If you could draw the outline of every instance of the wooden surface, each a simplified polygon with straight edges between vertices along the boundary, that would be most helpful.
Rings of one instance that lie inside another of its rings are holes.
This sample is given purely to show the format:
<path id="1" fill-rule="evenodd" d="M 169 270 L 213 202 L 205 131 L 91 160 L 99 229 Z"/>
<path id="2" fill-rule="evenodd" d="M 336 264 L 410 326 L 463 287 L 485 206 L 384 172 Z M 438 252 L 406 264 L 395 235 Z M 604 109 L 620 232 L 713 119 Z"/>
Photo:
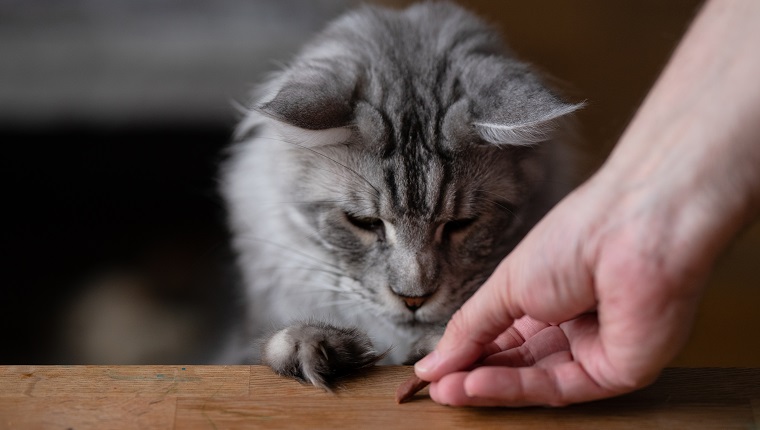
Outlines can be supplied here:
<path id="1" fill-rule="evenodd" d="M 273 375 L 269 369 L 258 366 L 4 366 L 0 370 L 0 429 L 85 429 L 134 428 L 138 429 L 309 428 L 384 428 L 460 428 L 561 429 L 584 428 L 629 429 L 760 429 L 760 369 L 700 368 L 666 370 L 658 382 L 645 390 L 615 399 L 564 408 L 490 409 L 455 408 L 436 405 L 423 392 L 408 403 L 398 406 L 394 400 L 395 388 L 413 372 L 409 366 L 379 367 L 347 381 L 333 394 Z"/>

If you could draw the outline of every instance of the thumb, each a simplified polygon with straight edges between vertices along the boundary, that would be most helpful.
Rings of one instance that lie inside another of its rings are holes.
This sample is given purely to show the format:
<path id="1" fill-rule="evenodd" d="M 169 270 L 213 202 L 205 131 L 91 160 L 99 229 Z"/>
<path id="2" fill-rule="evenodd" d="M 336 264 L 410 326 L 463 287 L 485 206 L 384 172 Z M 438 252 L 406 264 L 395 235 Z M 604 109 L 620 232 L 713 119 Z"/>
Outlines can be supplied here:
<path id="1" fill-rule="evenodd" d="M 491 276 L 483 285 L 454 315 L 447 325 L 443 336 L 433 351 L 415 364 L 415 373 L 423 380 L 436 381 L 449 373 L 467 368 L 480 358 L 486 346 L 512 325 L 515 320 L 523 316 L 523 312 L 517 307 L 515 301 L 510 299 L 512 295 L 509 282 L 510 272 L 510 258 L 504 259 Z"/>

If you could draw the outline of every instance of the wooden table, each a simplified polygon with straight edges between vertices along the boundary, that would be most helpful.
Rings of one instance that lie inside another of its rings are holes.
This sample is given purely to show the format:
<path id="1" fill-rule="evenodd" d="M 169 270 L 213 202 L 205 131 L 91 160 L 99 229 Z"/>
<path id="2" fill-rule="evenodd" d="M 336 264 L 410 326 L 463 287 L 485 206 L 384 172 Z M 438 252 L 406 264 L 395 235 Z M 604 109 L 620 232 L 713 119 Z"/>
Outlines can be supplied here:
<path id="1" fill-rule="evenodd" d="M 382 428 L 387 430 L 401 428 L 485 428 L 536 429 L 600 428 L 611 429 L 760 429 L 760 369 L 701 368 L 697 369 L 676 368 L 666 370 L 658 382 L 647 389 L 619 398 L 563 408 L 490 409 L 454 408 L 434 404 L 423 392 L 409 403 L 397 405 L 394 400 L 395 388 L 412 373 L 411 367 L 380 367 L 347 381 L 333 394 L 273 375 L 266 367 L 254 366 L 1 366 L 0 371 L 0 428 L 104 429 L 113 428 L 160 429 L 287 428 Z"/>

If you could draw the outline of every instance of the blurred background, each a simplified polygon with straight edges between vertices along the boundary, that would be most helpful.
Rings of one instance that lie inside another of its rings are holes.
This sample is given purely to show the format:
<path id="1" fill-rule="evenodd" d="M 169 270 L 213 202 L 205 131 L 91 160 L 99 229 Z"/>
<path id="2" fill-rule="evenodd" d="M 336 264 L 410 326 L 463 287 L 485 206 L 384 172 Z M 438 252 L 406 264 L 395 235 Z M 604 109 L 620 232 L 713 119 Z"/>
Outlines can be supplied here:
<path id="1" fill-rule="evenodd" d="M 354 0 L 216 0 L 0 0 L 0 169 L 3 203 L 0 247 L 4 285 L 0 289 L 0 322 L 3 336 L 0 363 L 201 363 L 236 315 L 236 293 L 230 286 L 229 255 L 223 208 L 216 194 L 216 172 L 239 114 L 233 105 L 246 102 L 250 87 L 289 58 L 330 19 L 360 3 Z M 588 106 L 579 115 L 588 158 L 583 170 L 590 173 L 606 157 L 698 9 L 699 0 L 609 2 L 604 0 L 461 1 L 497 27 L 520 57 L 548 73 L 571 100 L 587 100 Z M 760 366 L 760 343 L 753 331 L 760 329 L 760 289 L 757 266 L 760 261 L 760 226 L 754 225 L 728 251 L 711 279 L 690 343 L 673 364 L 681 366 Z M 399 0 L 375 1 L 397 8 L 412 2 Z"/>

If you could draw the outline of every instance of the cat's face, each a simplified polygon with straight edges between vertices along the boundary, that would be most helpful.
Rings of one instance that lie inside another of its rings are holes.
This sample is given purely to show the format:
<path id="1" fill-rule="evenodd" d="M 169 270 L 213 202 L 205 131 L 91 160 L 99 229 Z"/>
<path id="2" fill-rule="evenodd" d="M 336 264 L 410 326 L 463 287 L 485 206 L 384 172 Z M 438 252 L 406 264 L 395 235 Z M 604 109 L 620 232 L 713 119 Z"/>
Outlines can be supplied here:
<path id="1" fill-rule="evenodd" d="M 282 73 L 271 81 L 249 117 L 250 128 L 265 121 L 279 132 L 278 141 L 290 144 L 283 171 L 292 176 L 286 191 L 299 203 L 292 207 L 309 228 L 300 234 L 330 257 L 328 270 L 336 273 L 335 285 L 362 309 L 367 305 L 374 313 L 401 324 L 442 323 L 477 289 L 520 238 L 534 217 L 531 201 L 543 177 L 541 158 L 551 145 L 557 119 L 579 108 L 559 101 L 526 66 L 509 57 L 493 32 L 472 16 L 449 4 L 436 2 L 398 12 L 367 10 L 335 22 Z"/>
<path id="2" fill-rule="evenodd" d="M 440 141 L 436 145 L 410 141 L 392 151 L 362 138 L 367 133 L 386 134 L 375 127 L 371 130 L 359 130 L 343 144 L 312 149 L 295 148 L 294 160 L 298 160 L 297 201 L 309 203 L 296 206 L 310 222 L 310 239 L 329 252 L 344 278 L 340 286 L 361 307 L 365 306 L 375 313 L 400 324 L 429 323 L 445 323 L 451 315 L 486 279 L 523 233 L 525 204 L 542 173 L 532 165 L 538 148 L 498 148 L 484 144 L 474 136 L 426 136 Z"/>

